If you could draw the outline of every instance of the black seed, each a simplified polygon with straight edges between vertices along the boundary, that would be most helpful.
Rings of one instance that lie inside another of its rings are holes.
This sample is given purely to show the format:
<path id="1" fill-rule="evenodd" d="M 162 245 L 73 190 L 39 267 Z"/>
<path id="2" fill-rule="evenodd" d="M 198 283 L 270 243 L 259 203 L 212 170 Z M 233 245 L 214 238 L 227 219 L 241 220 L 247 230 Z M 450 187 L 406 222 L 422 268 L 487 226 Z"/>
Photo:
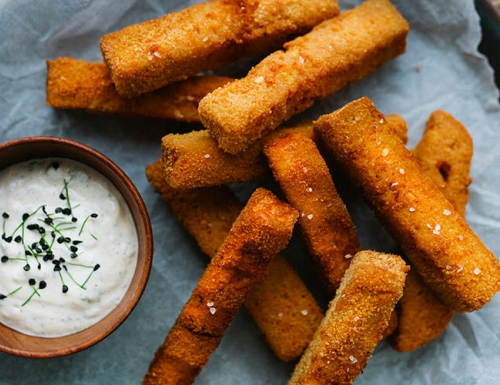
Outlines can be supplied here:
<path id="1" fill-rule="evenodd" d="M 41 265 L 39 262 L 37 266 L 38 270 L 41 270 Z"/>
<path id="2" fill-rule="evenodd" d="M 12 236 L 10 236 L 3 239 L 8 243 L 10 243 L 12 240 Z"/>
<path id="3" fill-rule="evenodd" d="M 98 214 L 94 213 L 93 212 L 90 216 L 93 218 L 97 218 L 98 216 Z"/>
<path id="4" fill-rule="evenodd" d="M 72 252 L 76 252 L 78 249 L 79 248 L 75 246 L 71 246 L 70 249 Z"/>
<path id="5" fill-rule="evenodd" d="M 59 258 L 59 262 L 61 263 L 65 263 L 66 262 L 64 258 L 60 257 L 62 258 Z"/>
<path id="6" fill-rule="evenodd" d="M 44 251 L 42 249 L 37 247 L 38 248 L 35 248 L 36 253 L 40 254 L 41 253 Z"/>
<path id="7" fill-rule="evenodd" d="M 71 242 L 71 238 L 70 237 L 66 237 L 65 239 L 64 237 L 64 242 L 68 243 Z"/>
<path id="8" fill-rule="evenodd" d="M 63 285 L 62 287 L 62 291 L 63 293 L 67 293 L 69 289 L 67 285 Z"/>
<path id="9" fill-rule="evenodd" d="M 57 241 L 60 245 L 61 244 L 64 242 L 64 239 L 61 235 L 60 237 L 58 237 Z"/>
<path id="10" fill-rule="evenodd" d="M 56 266 L 55 264 L 53 271 L 57 272 L 62 270 L 61 269 L 61 268 L 59 264 L 57 264 Z"/>
<path id="11" fill-rule="evenodd" d="M 54 231 L 52 231 L 51 234 L 52 238 L 55 238 L 56 235 Z"/>
<path id="12" fill-rule="evenodd" d="M 83 242 L 80 240 L 73 240 L 73 245 L 77 245 Z"/>
<path id="13" fill-rule="evenodd" d="M 19 235 L 13 240 L 17 243 L 20 243 L 22 241 L 22 237 Z"/>
<path id="14" fill-rule="evenodd" d="M 53 219 L 49 217 L 48 217 L 44 219 L 44 223 L 48 224 L 49 225 L 53 223 Z"/>
<path id="15" fill-rule="evenodd" d="M 65 195 L 61 193 L 59 197 L 61 200 L 65 200 L 67 198 L 64 196 Z"/>
<path id="16" fill-rule="evenodd" d="M 78 256 L 76 253 L 72 253 L 71 252 L 70 257 L 74 259 L 75 258 Z"/>
<path id="17" fill-rule="evenodd" d="M 31 265 L 27 264 L 22 268 L 26 271 L 29 271 L 30 270 L 30 266 Z"/>
<path id="18" fill-rule="evenodd" d="M 9 257 L 7 256 L 2 256 L 1 261 L 2 262 L 4 263 L 8 261 L 9 259 Z"/>
<path id="19" fill-rule="evenodd" d="M 8 217 L 9 219 L 9 214 L 5 212 L 2 214 L 3 218 L 7 219 Z"/>
<path id="20" fill-rule="evenodd" d="M 32 286 L 36 284 L 36 280 L 32 278 L 30 278 L 29 281 L 28 280 L 30 286 Z"/>
<path id="21" fill-rule="evenodd" d="M 60 213 L 64 210 L 60 207 L 57 207 L 55 210 L 55 213 Z"/>
<path id="22" fill-rule="evenodd" d="M 50 165 L 56 170 L 59 168 L 59 164 L 58 162 L 54 162 Z"/>
<path id="23" fill-rule="evenodd" d="M 94 267 L 93 271 L 97 271 L 100 267 L 99 263 L 98 265 L 97 263 Z"/>
<path id="24" fill-rule="evenodd" d="M 38 231 L 39 231 L 40 234 L 45 234 L 46 231 L 44 227 L 39 227 Z"/>
<path id="25" fill-rule="evenodd" d="M 76 222 L 79 220 L 75 217 L 73 217 L 72 220 L 72 222 Z"/>
<path id="26" fill-rule="evenodd" d="M 28 230 L 37 230 L 39 227 L 39 225 L 37 224 L 28 224 L 27 227 Z"/>
<path id="27" fill-rule="evenodd" d="M 44 282 L 43 280 L 39 282 L 39 289 L 43 289 L 46 288 L 47 285 L 45 281 Z"/>
<path id="28" fill-rule="evenodd" d="M 32 243 L 31 248 L 33 249 L 37 247 L 38 243 L 36 242 L 34 243 Z"/>
<path id="29" fill-rule="evenodd" d="M 46 262 L 50 260 L 50 256 L 46 254 L 43 258 L 43 262 L 44 261 Z"/>
<path id="30" fill-rule="evenodd" d="M 4 294 L 0 294 L 0 300 L 2 300 L 6 298 L 7 298 Z"/>
<path id="31" fill-rule="evenodd" d="M 25 255 L 30 256 L 32 256 L 32 254 L 29 250 L 25 250 Z"/>
<path id="32" fill-rule="evenodd" d="M 64 208 L 62 212 L 64 215 L 71 215 L 71 209 L 68 208 Z"/>
<path id="33" fill-rule="evenodd" d="M 28 213 L 24 213 L 22 217 L 23 221 L 24 221 L 29 218 L 30 215 Z"/>
<path id="34" fill-rule="evenodd" d="M 63 265 L 63 269 L 66 271 L 68 271 L 67 266 L 65 265 Z"/>

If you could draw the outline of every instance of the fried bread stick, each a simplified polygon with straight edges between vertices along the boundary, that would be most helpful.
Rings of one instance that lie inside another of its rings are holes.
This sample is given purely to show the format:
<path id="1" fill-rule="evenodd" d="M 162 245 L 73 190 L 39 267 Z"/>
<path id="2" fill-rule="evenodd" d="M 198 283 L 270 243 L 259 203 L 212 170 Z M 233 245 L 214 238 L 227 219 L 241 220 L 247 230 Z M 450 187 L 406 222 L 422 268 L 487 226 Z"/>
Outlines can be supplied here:
<path id="1" fill-rule="evenodd" d="M 140 117 L 169 119 L 190 122 L 200 122 L 197 110 L 199 101 L 208 93 L 234 79 L 218 76 L 196 76 L 170 85 L 163 88 L 136 98 L 127 99 L 119 96 L 111 80 L 109 71 L 104 63 L 89 62 L 68 57 L 61 57 L 54 60 L 47 60 L 47 104 L 54 108 L 69 109 L 80 109 L 92 112 L 112 114 L 129 117 Z"/>
<path id="2" fill-rule="evenodd" d="M 367 97 L 356 100 L 330 114 L 324 115 L 314 122 L 315 131 L 339 166 L 360 190 L 377 215 L 382 224 L 399 244 L 415 269 L 441 300 L 457 311 L 463 312 L 477 310 L 487 303 L 500 288 L 500 265 L 498 259 L 481 241 L 435 184 L 423 171 L 417 161 L 385 121 L 383 116 Z"/>
<path id="3" fill-rule="evenodd" d="M 402 293 L 408 267 L 400 256 L 372 251 L 362 251 L 355 255 L 343 278 L 335 298 L 331 301 L 326 314 L 307 349 L 296 366 L 288 385 L 306 385 L 351 384 L 365 367 L 375 348 L 382 338 L 394 308 Z"/>
<path id="4" fill-rule="evenodd" d="M 439 187 L 458 212 L 465 217 L 466 206 L 468 199 L 468 187 L 471 182 L 470 169 L 473 152 L 473 144 L 472 139 L 466 128 L 450 114 L 441 110 L 432 113 L 428 120 L 422 137 L 413 150 L 414 155 L 420 163 L 424 171 Z M 403 295 L 397 306 L 398 318 L 398 325 L 391 339 L 391 344 L 396 351 L 403 352 L 412 351 L 423 346 L 440 335 L 448 327 L 455 311 L 438 299 L 434 293 L 423 281 L 413 269 L 408 275 Z"/>
<path id="5" fill-rule="evenodd" d="M 285 50 L 275 52 L 265 58 L 249 72 L 247 76 L 210 93 L 199 103 L 199 113 L 203 124 L 211 133 L 223 150 L 233 154 L 241 152 L 252 143 L 277 127 L 289 118 L 311 106 L 315 100 L 325 98 L 341 88 L 361 79 L 374 71 L 383 64 L 401 54 L 405 51 L 408 24 L 388 0 L 367 0 L 359 6 L 320 24 L 307 34 L 285 44 Z"/>
<path id="6" fill-rule="evenodd" d="M 298 274 L 283 255 L 279 254 L 269 263 L 266 279 L 251 291 L 244 304 L 247 310 L 257 324 L 274 353 L 283 361 L 289 361 L 297 358 L 306 347 L 323 316 L 322 311 Z M 223 186 L 188 190 L 177 190 L 170 187 L 165 181 L 160 160 L 146 167 L 146 174 L 149 181 L 167 204 L 168 203 L 174 214 L 186 229 L 196 240 L 202 251 L 210 257 L 213 257 L 227 235 L 233 223 L 243 206 L 227 186 Z"/>
<path id="7" fill-rule="evenodd" d="M 221 151 L 207 130 L 195 131 L 184 134 L 168 134 L 162 138 L 162 158 L 165 178 L 168 184 L 177 189 L 190 189 L 259 179 L 269 175 L 269 168 L 265 157 L 262 152 L 262 143 L 276 136 L 280 136 L 297 131 L 312 138 L 313 132 L 312 120 L 298 124 L 292 127 L 282 127 L 260 141 L 256 142 L 245 151 L 235 156 Z"/>
<path id="8" fill-rule="evenodd" d="M 207 70 L 212 70 L 233 62 L 241 58 L 269 52 L 280 47 L 287 41 L 308 31 L 322 21 L 332 17 L 339 13 L 339 8 L 336 0 L 213 0 L 193 5 L 180 11 L 167 14 L 159 18 L 132 25 L 121 30 L 105 35 L 101 38 L 100 45 L 104 60 L 109 68 L 118 93 L 124 97 L 133 97 L 159 88 L 175 81 L 181 80 Z"/>
<path id="9" fill-rule="evenodd" d="M 321 280 L 330 298 L 333 298 L 343 276 L 350 263 L 350 259 L 361 249 L 355 227 L 344 203 L 338 193 L 326 164 L 312 139 L 300 134 L 291 133 L 286 136 L 269 141 L 264 146 L 264 153 L 267 157 L 274 176 L 285 195 L 287 200 L 300 214 L 298 222 L 304 239 Z"/>
<path id="10" fill-rule="evenodd" d="M 259 187 L 252 195 L 231 228 L 230 232 L 202 275 L 190 298 L 186 303 L 164 342 L 157 351 L 144 380 L 143 384 L 190 384 L 204 367 L 211 354 L 218 346 L 227 328 L 232 322 L 251 289 L 264 279 L 268 264 L 274 256 L 286 247 L 291 236 L 298 214 L 293 208 L 282 202 L 269 191 Z"/>

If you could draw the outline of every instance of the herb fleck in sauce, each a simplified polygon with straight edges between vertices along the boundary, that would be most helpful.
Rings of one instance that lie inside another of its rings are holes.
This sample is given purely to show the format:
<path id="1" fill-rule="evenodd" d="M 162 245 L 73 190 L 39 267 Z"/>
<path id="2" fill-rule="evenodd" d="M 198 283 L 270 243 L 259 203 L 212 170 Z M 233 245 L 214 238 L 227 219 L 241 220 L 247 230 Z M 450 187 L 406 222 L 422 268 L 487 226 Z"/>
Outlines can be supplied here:
<path id="1" fill-rule="evenodd" d="M 78 162 L 65 159 L 51 158 L 30 161 L 14 165 L 0 172 L 0 211 L 2 215 L 2 235 L 0 241 L 0 322 L 26 334 L 49 337 L 61 336 L 80 331 L 96 323 L 110 312 L 119 302 L 127 290 L 136 266 L 137 250 L 137 236 L 131 215 L 123 198 L 112 184 L 98 172 Z"/>

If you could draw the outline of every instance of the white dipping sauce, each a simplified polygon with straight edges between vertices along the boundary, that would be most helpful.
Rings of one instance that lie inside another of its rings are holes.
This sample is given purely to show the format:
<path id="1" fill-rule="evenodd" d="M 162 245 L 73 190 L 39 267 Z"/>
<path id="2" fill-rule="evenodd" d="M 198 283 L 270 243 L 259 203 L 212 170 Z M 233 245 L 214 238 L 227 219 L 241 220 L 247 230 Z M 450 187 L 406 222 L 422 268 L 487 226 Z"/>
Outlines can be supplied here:
<path id="1" fill-rule="evenodd" d="M 47 337 L 56 337 L 71 334 L 90 327 L 106 316 L 121 301 L 129 286 L 137 264 L 138 244 L 137 235 L 131 214 L 125 201 L 114 185 L 97 171 L 79 162 L 57 158 L 49 158 L 24 162 L 11 166 L 0 172 L 0 212 L 2 224 L 2 237 L 0 241 L 0 322 L 18 331 L 31 335 Z"/>

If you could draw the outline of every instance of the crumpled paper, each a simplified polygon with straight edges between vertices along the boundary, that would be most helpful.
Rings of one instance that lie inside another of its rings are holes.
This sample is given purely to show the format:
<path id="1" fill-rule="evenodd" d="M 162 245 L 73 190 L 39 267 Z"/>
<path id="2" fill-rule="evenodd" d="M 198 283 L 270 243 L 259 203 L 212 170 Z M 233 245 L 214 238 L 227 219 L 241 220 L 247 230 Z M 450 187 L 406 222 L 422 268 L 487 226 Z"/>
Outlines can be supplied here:
<path id="1" fill-rule="evenodd" d="M 74 111 L 55 111 L 45 104 L 46 59 L 67 56 L 95 61 L 102 60 L 98 44 L 101 35 L 190 5 L 197 1 L 169 0 L 58 0 L 43 2 L 24 0 L 0 0 L 0 141 L 28 135 L 54 135 L 78 140 L 104 153 L 121 166 L 138 187 L 150 212 L 155 238 L 154 264 L 148 286 L 137 308 L 118 330 L 99 344 L 74 355 L 56 359 L 35 360 L 0 354 L 0 384 L 139 384 L 157 348 L 163 340 L 206 266 L 207 260 L 148 183 L 143 169 L 160 155 L 160 138 L 168 132 L 191 127 L 180 123 L 123 119 Z M 500 256 L 500 168 L 494 166 L 500 164 L 500 107 L 491 69 L 477 48 L 480 38 L 479 20 L 471 1 L 423 0 L 410 1 L 398 0 L 394 3 L 411 24 L 407 52 L 365 79 L 316 104 L 300 117 L 316 118 L 364 95 L 369 96 L 383 113 L 400 113 L 409 123 L 410 148 L 419 139 L 428 115 L 436 109 L 445 109 L 466 125 L 474 138 L 475 152 L 472 168 L 473 183 L 467 213 L 468 222 L 489 248 Z M 483 384 L 497 384 L 500 377 L 500 295 L 481 310 L 470 314 L 456 314 L 446 332 L 426 347 L 411 353 L 401 354 L 392 350 L 385 341 L 380 344 L 356 384 Z M 196 384 L 286 384 L 295 363 L 282 364 L 270 351 L 250 317 L 242 310 L 197 380 Z M 396 246 L 380 226 L 361 199 L 349 196 L 346 200 L 357 225 L 363 247 L 387 251 L 395 250 Z M 307 254 L 300 240 L 293 239 L 286 252 L 322 304 L 326 302 L 317 288 Z M 360 1 L 339 1 L 344 11 Z M 234 186 L 243 195 L 256 185 Z"/>

